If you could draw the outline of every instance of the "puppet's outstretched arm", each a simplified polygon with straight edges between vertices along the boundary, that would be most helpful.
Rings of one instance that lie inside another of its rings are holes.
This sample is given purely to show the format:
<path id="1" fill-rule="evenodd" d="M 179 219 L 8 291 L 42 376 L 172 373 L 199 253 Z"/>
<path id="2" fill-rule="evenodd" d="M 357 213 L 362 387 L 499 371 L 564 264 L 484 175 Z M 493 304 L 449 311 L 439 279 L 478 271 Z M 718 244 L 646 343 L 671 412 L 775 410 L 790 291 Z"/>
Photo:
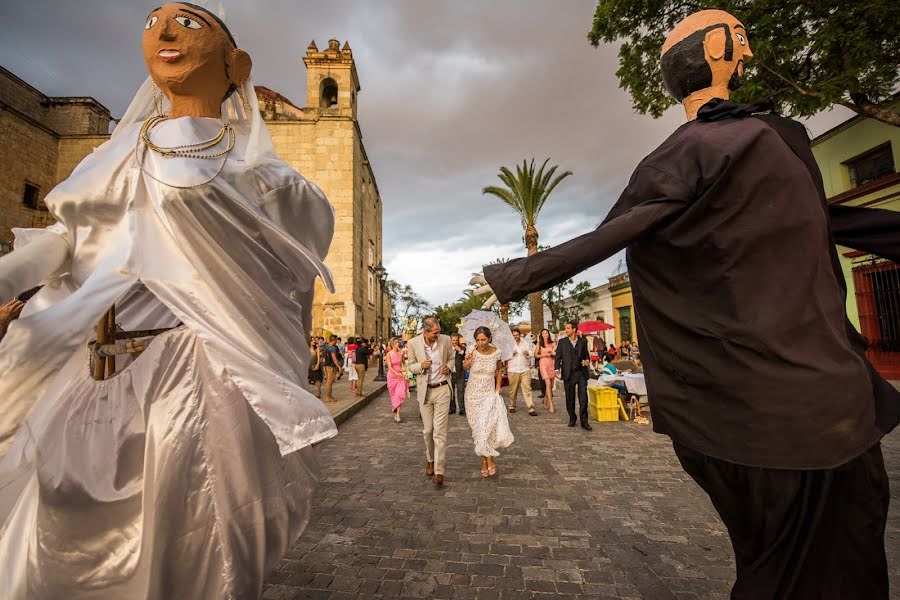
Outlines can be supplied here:
<path id="1" fill-rule="evenodd" d="M 546 289 L 564 281 L 610 257 L 644 235 L 652 232 L 658 225 L 674 215 L 683 208 L 684 202 L 655 198 L 617 214 L 614 210 L 601 225 L 594 230 L 564 243 L 534 255 L 484 267 L 484 278 L 500 302 L 511 302 L 523 298 L 528 294 Z"/>
<path id="2" fill-rule="evenodd" d="M 832 233 L 835 243 L 857 250 L 868 252 L 900 263 L 900 212 L 881 209 L 830 204 L 828 208 Z"/>
<path id="3" fill-rule="evenodd" d="M 0 303 L 8 301 L 21 293 L 41 284 L 64 266 L 69 256 L 69 245 L 65 238 L 55 233 L 48 233 L 39 236 L 28 244 L 0 258 Z"/>

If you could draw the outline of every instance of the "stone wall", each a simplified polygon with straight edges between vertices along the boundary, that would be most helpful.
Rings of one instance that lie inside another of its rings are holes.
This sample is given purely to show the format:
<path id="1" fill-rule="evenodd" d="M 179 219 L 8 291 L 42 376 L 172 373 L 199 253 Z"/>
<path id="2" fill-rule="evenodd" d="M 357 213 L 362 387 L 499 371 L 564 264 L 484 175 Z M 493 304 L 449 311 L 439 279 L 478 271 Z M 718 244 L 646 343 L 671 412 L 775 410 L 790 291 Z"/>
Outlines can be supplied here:
<path id="1" fill-rule="evenodd" d="M 53 222 L 51 216 L 43 207 L 43 201 L 49 191 L 59 182 L 66 178 L 78 163 L 97 146 L 106 140 L 111 118 L 109 111 L 93 98 L 85 97 L 59 98 L 48 97 L 0 66 L 0 179 L 0 253 L 9 249 L 13 227 L 43 227 Z M 38 210 L 30 208 L 24 204 L 26 184 L 37 188 Z"/>
<path id="2" fill-rule="evenodd" d="M 346 338 L 353 335 L 376 336 L 379 286 L 371 268 L 382 261 L 382 226 L 381 201 L 371 167 L 368 162 L 357 123 L 348 115 L 335 115 L 333 111 L 313 111 L 304 108 L 303 120 L 277 120 L 266 122 L 276 150 L 281 158 L 322 189 L 335 210 L 335 234 L 326 262 L 333 274 L 336 291 L 330 295 L 320 283 L 316 284 L 312 320 L 314 333 L 324 329 Z M 390 309 L 386 301 L 385 314 Z"/>
<path id="3" fill-rule="evenodd" d="M 73 97 L 71 98 L 48 98 L 47 105 L 47 114 L 43 122 L 61 136 L 70 136 L 95 135 L 108 136 L 111 117 L 110 113 L 93 98 L 85 98 Z"/>
<path id="4" fill-rule="evenodd" d="M 310 119 L 301 121 L 275 121 L 267 123 L 276 150 L 279 156 L 308 179 L 321 188 L 335 210 L 335 234 L 326 262 L 333 274 L 336 290 L 334 294 L 329 294 L 320 283 L 316 287 L 313 315 L 313 327 L 322 327 L 343 336 L 353 335 L 357 320 L 355 299 L 359 296 L 354 257 L 354 123 L 348 119 Z"/>
<path id="5" fill-rule="evenodd" d="M 58 153 L 56 177 L 56 181 L 60 182 L 69 177 L 77 165 L 89 155 L 99 146 L 109 139 L 109 135 L 85 135 L 81 136 L 73 136 L 60 138 L 58 146 Z"/>
<path id="6" fill-rule="evenodd" d="M 35 126 L 14 113 L 4 110 L 0 114 L 0 198 L 0 242 L 7 244 L 12 241 L 11 227 L 35 227 L 35 215 L 40 212 L 27 208 L 23 202 L 26 183 L 38 187 L 38 200 L 41 201 L 56 183 L 58 138 L 51 132 L 40 127 Z"/>

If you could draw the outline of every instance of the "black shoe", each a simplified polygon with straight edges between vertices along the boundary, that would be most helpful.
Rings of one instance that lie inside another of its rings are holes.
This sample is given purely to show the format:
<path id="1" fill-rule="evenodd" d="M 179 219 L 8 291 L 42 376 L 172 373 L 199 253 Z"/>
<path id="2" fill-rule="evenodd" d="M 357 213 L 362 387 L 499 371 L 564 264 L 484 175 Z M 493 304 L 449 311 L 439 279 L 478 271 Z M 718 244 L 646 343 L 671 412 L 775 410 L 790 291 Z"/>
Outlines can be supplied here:
<path id="1" fill-rule="evenodd" d="M 459 413 L 460 416 L 465 416 L 466 414 L 466 412 L 462 410 Z"/>
<path id="2" fill-rule="evenodd" d="M 581 424 L 581 428 L 585 430 L 590 431 L 592 430 L 592 426 L 588 423 L 586 422 L 582 422 Z"/>
<path id="3" fill-rule="evenodd" d="M 576 421 L 575 419 L 571 419 L 568 424 L 568 427 L 575 427 L 576 425 Z"/>
<path id="4" fill-rule="evenodd" d="M 456 414 L 456 409 L 451 407 L 449 410 L 449 414 Z"/>

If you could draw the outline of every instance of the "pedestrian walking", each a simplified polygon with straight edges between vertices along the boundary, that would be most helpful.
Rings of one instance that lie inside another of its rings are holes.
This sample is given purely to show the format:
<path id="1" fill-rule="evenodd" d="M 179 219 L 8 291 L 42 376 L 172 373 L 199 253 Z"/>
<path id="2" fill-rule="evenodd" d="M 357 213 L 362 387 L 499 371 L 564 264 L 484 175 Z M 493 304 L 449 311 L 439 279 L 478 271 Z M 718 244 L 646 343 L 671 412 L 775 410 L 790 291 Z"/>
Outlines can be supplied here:
<path id="1" fill-rule="evenodd" d="M 369 344 L 369 341 L 364 338 L 360 338 L 359 343 L 355 351 L 354 362 L 355 373 L 358 379 L 356 395 L 360 397 L 364 395 L 363 388 L 367 372 L 369 362 L 372 355 L 372 350 Z"/>
<path id="2" fill-rule="evenodd" d="M 409 389 L 409 383 L 407 377 L 405 361 L 405 350 L 400 349 L 400 339 L 394 336 L 389 343 L 389 349 L 386 355 L 386 364 L 388 369 L 387 378 L 387 383 L 391 404 L 391 409 L 394 416 L 394 420 L 398 423 L 402 421 L 400 413 L 401 407 L 408 395 Z"/>
<path id="3" fill-rule="evenodd" d="M 310 340 L 310 364 L 308 370 L 308 381 L 310 385 L 316 385 L 316 397 L 321 399 L 321 390 L 324 377 L 323 372 L 324 368 L 323 351 L 316 338 Z"/>
<path id="4" fill-rule="evenodd" d="M 537 416 L 533 403 L 531 385 L 531 366 L 534 349 L 530 341 L 522 338 L 519 328 L 512 328 L 512 334 L 517 346 L 513 350 L 512 358 L 507 363 L 507 374 L 509 382 L 509 412 L 513 414 L 516 410 L 518 392 L 520 388 L 530 416 Z"/>
<path id="5" fill-rule="evenodd" d="M 409 359 L 409 369 L 416 377 L 417 396 L 423 424 L 423 435 L 426 452 L 426 475 L 432 477 L 433 482 L 437 487 L 443 485 L 449 416 L 450 390 L 450 374 L 455 367 L 454 352 L 449 337 L 441 334 L 441 326 L 437 317 L 431 316 L 423 319 L 423 333 L 411 339 L 407 345 Z"/>
<path id="6" fill-rule="evenodd" d="M 578 416 L 581 422 L 581 427 L 586 430 L 593 429 L 588 421 L 588 403 L 587 384 L 590 359 L 586 341 L 578 334 L 577 325 L 574 321 L 568 321 L 565 325 L 564 332 L 566 336 L 557 344 L 556 369 L 565 384 L 566 405 L 569 416 L 569 427 L 574 427 L 577 421 L 575 409 L 576 393 L 579 401 L 579 411 Z"/>
<path id="7" fill-rule="evenodd" d="M 347 373 L 350 390 L 354 395 L 358 395 L 358 383 L 359 377 L 355 367 L 355 351 L 348 350 L 345 356 L 343 371 Z"/>
<path id="8" fill-rule="evenodd" d="M 335 402 L 333 395 L 333 385 L 338 376 L 342 368 L 339 358 L 339 351 L 336 345 L 338 338 L 334 335 L 330 335 L 328 344 L 325 348 L 325 361 L 324 365 L 325 369 L 325 402 Z"/>
<path id="9" fill-rule="evenodd" d="M 460 417 L 466 415 L 465 406 L 465 398 L 466 376 L 463 365 L 466 353 L 466 343 L 464 338 L 457 333 L 450 335 L 455 357 L 455 369 L 451 374 L 451 401 L 449 413 L 454 415 L 458 409 Z"/>
<path id="10" fill-rule="evenodd" d="M 491 344 L 492 334 L 489 328 L 482 326 L 475 330 L 476 347 L 468 352 L 463 365 L 469 372 L 469 381 L 467 387 L 467 419 L 472 432 L 475 451 L 481 458 L 481 477 L 488 477 L 496 474 L 496 465 L 494 457 L 499 456 L 498 449 L 507 447 L 513 443 L 514 437 L 510 430 L 505 406 L 501 395 L 502 383 L 502 364 L 500 350 Z"/>
<path id="11" fill-rule="evenodd" d="M 551 414 L 555 414 L 555 408 L 553 402 L 553 391 L 556 379 L 556 357 L 557 345 L 548 329 L 542 329 L 538 338 L 538 344 L 536 355 L 539 360 L 539 374 L 544 384 L 544 391 L 543 406 Z"/>

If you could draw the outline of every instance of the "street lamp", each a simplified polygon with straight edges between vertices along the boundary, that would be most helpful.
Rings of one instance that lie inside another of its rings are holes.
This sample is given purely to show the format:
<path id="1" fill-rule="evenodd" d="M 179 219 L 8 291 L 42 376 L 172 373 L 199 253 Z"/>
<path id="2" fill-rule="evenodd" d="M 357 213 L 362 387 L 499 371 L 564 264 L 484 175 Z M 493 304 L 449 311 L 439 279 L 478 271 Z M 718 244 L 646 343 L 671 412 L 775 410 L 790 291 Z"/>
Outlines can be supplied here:
<path id="1" fill-rule="evenodd" d="M 378 326 L 376 340 L 378 344 L 379 356 L 379 369 L 374 381 L 386 381 L 386 376 L 384 370 L 384 356 L 383 337 L 384 313 L 383 309 L 384 291 L 384 286 L 388 273 L 380 261 L 372 270 L 379 283 L 379 309 L 378 318 L 376 322 Z"/>

